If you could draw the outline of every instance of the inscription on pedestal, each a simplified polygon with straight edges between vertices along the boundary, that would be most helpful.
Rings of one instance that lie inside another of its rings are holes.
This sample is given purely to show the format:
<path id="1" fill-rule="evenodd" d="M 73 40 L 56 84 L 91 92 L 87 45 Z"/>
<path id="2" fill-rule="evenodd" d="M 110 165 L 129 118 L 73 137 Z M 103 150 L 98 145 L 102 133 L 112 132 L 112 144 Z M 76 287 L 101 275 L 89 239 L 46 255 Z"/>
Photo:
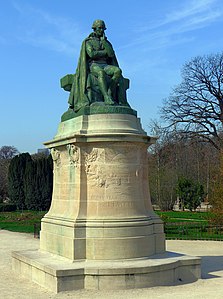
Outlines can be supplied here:
<path id="1" fill-rule="evenodd" d="M 134 203 L 132 202 L 125 202 L 121 201 L 121 202 L 116 201 L 112 201 L 110 202 L 101 202 L 100 205 L 101 207 L 106 208 L 130 208 L 134 207 Z"/>

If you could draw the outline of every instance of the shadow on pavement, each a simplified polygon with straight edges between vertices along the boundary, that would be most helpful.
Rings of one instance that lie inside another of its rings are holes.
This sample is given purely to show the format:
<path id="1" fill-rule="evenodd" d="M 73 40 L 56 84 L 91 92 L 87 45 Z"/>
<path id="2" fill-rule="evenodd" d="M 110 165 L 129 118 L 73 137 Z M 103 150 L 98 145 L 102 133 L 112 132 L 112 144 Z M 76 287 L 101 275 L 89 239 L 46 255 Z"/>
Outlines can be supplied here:
<path id="1" fill-rule="evenodd" d="M 223 256 L 202 256 L 201 259 L 202 259 L 201 266 L 201 278 L 204 279 L 218 278 L 223 277 L 223 260 Z M 222 273 L 219 273 L 219 275 L 214 274 L 210 274 L 213 272 L 217 272 L 218 271 L 222 271 Z"/>

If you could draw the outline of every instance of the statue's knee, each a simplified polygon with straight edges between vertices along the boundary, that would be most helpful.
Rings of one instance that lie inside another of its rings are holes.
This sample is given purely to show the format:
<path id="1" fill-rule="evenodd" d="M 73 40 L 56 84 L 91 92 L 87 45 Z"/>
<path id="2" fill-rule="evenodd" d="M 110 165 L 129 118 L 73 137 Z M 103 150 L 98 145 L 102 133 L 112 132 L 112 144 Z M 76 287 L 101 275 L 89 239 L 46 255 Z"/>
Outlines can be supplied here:
<path id="1" fill-rule="evenodd" d="M 99 79 L 104 79 L 105 77 L 105 72 L 102 70 L 100 70 L 100 72 L 99 70 L 97 74 L 98 78 Z"/>
<path id="2" fill-rule="evenodd" d="M 117 68 L 114 73 L 114 77 L 117 79 L 119 79 L 120 78 L 122 73 L 121 69 Z"/>

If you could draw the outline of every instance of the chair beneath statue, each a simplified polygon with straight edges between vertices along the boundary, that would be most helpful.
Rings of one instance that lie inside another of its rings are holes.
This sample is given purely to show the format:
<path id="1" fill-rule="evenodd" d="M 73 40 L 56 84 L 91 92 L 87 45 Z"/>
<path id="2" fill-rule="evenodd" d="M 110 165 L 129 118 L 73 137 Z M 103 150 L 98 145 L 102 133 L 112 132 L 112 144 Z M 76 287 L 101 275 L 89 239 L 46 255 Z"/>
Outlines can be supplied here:
<path id="1" fill-rule="evenodd" d="M 97 102 L 104 102 L 103 96 L 98 85 L 97 79 L 93 74 L 89 73 L 87 81 L 87 87 L 86 85 L 88 97 L 90 100 L 90 104 Z M 121 105 L 125 105 L 126 101 L 126 90 L 129 89 L 129 79 L 123 77 L 122 76 L 120 80 L 121 80 L 116 89 L 116 93 L 113 97 L 116 104 Z M 70 92 L 72 87 L 72 85 L 75 79 L 75 74 L 69 74 L 61 78 L 60 82 L 61 84 L 61 88 L 62 88 L 66 91 Z M 112 79 L 108 76 L 106 77 L 109 86 L 109 81 Z"/>

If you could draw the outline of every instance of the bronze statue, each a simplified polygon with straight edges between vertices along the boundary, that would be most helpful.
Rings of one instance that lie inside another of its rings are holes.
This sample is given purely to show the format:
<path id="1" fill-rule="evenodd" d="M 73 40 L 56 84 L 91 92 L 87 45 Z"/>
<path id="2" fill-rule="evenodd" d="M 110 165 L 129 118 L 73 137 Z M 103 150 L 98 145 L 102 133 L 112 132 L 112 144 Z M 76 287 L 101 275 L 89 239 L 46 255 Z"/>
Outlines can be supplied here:
<path id="1" fill-rule="evenodd" d="M 95 20 L 92 26 L 93 32 L 83 41 L 78 64 L 75 75 L 67 75 L 72 82 L 69 86 L 63 83 L 65 77 L 61 79 L 61 84 L 64 89 L 70 91 L 70 94 L 68 102 L 70 108 L 77 112 L 83 107 L 89 106 L 93 104 L 116 105 L 125 106 L 129 106 L 126 97 L 126 90 L 129 86 L 129 79 L 123 78 L 121 69 L 120 69 L 112 46 L 105 35 L 106 26 L 103 20 Z"/>

